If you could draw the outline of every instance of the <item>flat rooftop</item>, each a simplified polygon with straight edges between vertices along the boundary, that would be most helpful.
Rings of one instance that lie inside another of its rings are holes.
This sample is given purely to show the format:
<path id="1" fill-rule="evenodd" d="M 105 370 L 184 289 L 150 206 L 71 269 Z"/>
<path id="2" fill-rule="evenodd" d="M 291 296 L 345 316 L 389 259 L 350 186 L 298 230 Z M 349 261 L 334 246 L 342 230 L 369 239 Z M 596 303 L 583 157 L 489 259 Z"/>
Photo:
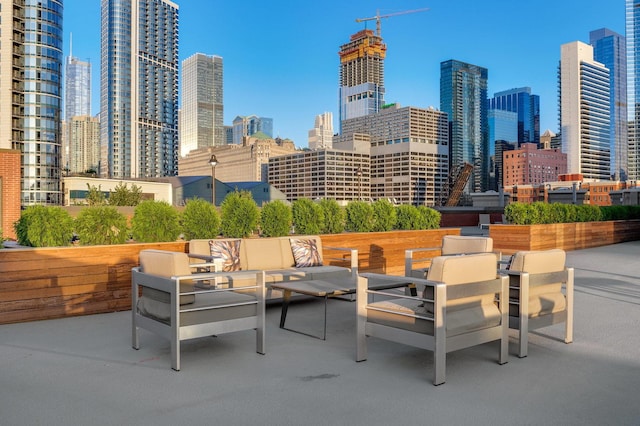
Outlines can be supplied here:
<path id="1" fill-rule="evenodd" d="M 568 265 L 575 268 L 575 315 L 574 344 L 564 344 L 562 324 L 531 332 L 528 357 L 520 359 L 516 356 L 515 331 L 511 330 L 509 363 L 497 365 L 498 343 L 494 342 L 447 354 L 446 384 L 432 386 L 432 352 L 370 338 L 367 362 L 355 363 L 355 302 L 329 300 L 326 342 L 279 328 L 280 303 L 267 306 L 267 354 L 255 353 L 255 332 L 247 331 L 183 342 L 180 373 L 170 369 L 170 342 L 141 329 L 141 350 L 132 350 L 130 311 L 0 326 L 0 424 L 5 425 L 363 425 L 417 424 L 472 425 L 640 425 L 640 241 L 568 252 Z M 318 299 L 303 299 L 291 305 L 286 325 L 314 333 L 322 332 L 323 303 Z"/>

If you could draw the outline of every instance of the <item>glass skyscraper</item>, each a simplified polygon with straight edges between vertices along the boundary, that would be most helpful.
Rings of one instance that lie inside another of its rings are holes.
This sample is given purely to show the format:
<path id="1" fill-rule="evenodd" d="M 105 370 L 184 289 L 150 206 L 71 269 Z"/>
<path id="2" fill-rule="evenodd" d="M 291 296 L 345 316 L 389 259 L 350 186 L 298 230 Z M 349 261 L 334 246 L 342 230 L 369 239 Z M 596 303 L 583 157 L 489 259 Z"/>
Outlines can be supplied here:
<path id="1" fill-rule="evenodd" d="M 628 175 L 629 179 L 636 180 L 640 179 L 640 84 L 636 79 L 640 74 L 640 1 L 636 0 L 626 0 L 626 43 L 627 65 L 627 111 L 628 127 L 629 131 L 628 136 L 629 141 L 628 150 Z"/>
<path id="2" fill-rule="evenodd" d="M 75 116 L 82 116 L 91 115 L 91 64 L 86 61 L 82 61 L 70 54 L 66 61 L 65 78 L 65 119 L 68 120 Z"/>
<path id="3" fill-rule="evenodd" d="M 448 114 L 450 125 L 450 167 L 454 168 L 466 162 L 473 165 L 473 173 L 464 192 L 482 192 L 487 190 L 489 186 L 489 159 L 487 97 L 488 70 L 482 67 L 454 60 L 449 60 L 441 63 L 440 88 L 440 109 Z"/>
<path id="4" fill-rule="evenodd" d="M 219 56 L 212 56 L 196 53 L 183 61 L 182 72 L 182 103 L 180 115 L 180 156 L 185 156 L 192 150 L 206 147 L 226 145 L 226 138 L 223 121 L 223 58 Z"/>
<path id="5" fill-rule="evenodd" d="M 178 145 L 178 5 L 168 0 L 102 0 L 101 77 L 101 160 L 100 173 L 103 177 L 118 178 L 177 176 Z"/>
<path id="6" fill-rule="evenodd" d="M 562 152 L 567 154 L 567 174 L 582 174 L 585 179 L 610 180 L 610 76 L 609 69 L 593 59 L 593 46 L 577 41 L 561 45 L 560 75 L 560 122 L 562 142 Z"/>
<path id="7" fill-rule="evenodd" d="M 539 143 L 540 135 L 540 105 L 539 96 L 531 94 L 531 90 L 528 86 L 495 93 L 493 98 L 489 99 L 489 109 L 508 111 L 517 113 L 517 143 Z"/>
<path id="8" fill-rule="evenodd" d="M 611 157 L 611 176 L 616 180 L 626 181 L 628 174 L 628 134 L 627 111 L 627 64 L 625 38 L 621 35 L 608 29 L 604 28 L 590 32 L 590 42 L 594 50 L 594 60 L 603 64 L 610 72 L 610 145 Z"/>
<path id="9" fill-rule="evenodd" d="M 60 181 L 62 89 L 63 45 L 63 8 L 62 1 L 50 0 L 24 0 L 24 7 L 23 82 L 22 88 L 24 97 L 22 122 L 23 140 L 17 141 L 17 146 L 22 148 L 22 187 L 21 202 L 22 206 L 38 204 L 51 205 L 62 205 L 62 195 Z"/>

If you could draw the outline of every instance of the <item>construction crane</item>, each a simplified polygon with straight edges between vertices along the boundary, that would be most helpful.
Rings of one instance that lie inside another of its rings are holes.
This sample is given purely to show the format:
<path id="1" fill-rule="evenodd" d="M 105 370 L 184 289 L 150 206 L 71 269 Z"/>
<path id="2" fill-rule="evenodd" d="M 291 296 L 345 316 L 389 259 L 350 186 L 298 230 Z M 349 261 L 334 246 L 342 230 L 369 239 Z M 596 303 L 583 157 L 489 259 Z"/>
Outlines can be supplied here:
<path id="1" fill-rule="evenodd" d="M 376 34 L 379 38 L 381 35 L 381 19 L 390 17 L 395 16 L 407 14 L 422 12 L 429 10 L 429 8 L 423 8 L 421 9 L 417 9 L 398 12 L 384 15 L 380 15 L 379 10 L 377 10 L 376 15 L 372 17 L 366 18 L 357 18 L 355 21 L 359 23 L 374 20 L 376 20 Z"/>

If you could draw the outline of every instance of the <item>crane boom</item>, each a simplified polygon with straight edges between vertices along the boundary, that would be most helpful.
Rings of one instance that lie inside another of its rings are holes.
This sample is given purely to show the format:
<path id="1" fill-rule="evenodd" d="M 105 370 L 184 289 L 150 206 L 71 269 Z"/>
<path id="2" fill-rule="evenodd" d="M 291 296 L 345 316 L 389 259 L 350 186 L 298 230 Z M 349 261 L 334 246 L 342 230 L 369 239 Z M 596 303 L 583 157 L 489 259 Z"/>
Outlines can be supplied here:
<path id="1" fill-rule="evenodd" d="M 421 12 L 430 10 L 428 8 L 424 8 L 420 9 L 416 9 L 403 11 L 382 15 L 381 16 L 378 9 L 376 15 L 372 17 L 364 18 L 356 18 L 355 22 L 364 22 L 374 20 L 376 20 L 376 35 L 381 37 L 381 19 L 401 15 Z"/>

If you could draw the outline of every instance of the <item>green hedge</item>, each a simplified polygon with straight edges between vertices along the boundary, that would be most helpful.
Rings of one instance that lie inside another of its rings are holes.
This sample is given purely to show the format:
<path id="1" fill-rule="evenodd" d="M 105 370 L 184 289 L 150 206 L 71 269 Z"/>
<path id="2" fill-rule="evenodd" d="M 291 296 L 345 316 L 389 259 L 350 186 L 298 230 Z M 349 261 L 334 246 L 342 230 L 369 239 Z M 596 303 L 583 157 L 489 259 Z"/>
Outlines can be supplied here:
<path id="1" fill-rule="evenodd" d="M 530 204 L 516 202 L 510 204 L 505 207 L 505 216 L 508 223 L 522 225 L 561 223 L 584 222 L 604 220 L 602 208 L 596 205 L 574 205 L 570 204 L 535 202 Z"/>
<path id="2" fill-rule="evenodd" d="M 217 237 L 220 234 L 221 222 L 220 216 L 216 208 L 209 202 L 203 199 L 197 198 L 187 200 L 185 207 L 180 216 L 180 223 L 185 240 L 198 239 L 208 239 Z"/>
<path id="3" fill-rule="evenodd" d="M 248 191 L 234 191 L 226 196 L 221 205 L 221 227 L 222 233 L 225 237 L 234 238 L 244 238 L 248 237 L 257 231 L 259 219 L 259 208 Z"/>
<path id="4" fill-rule="evenodd" d="M 168 203 L 164 201 L 145 200 L 138 204 L 135 209 L 131 224 L 132 237 L 137 242 L 167 242 L 176 241 L 181 232 L 178 213 L 176 209 Z"/>
<path id="5" fill-rule="evenodd" d="M 14 223 L 14 227 L 17 237 L 18 243 L 25 246 L 36 247 L 43 247 L 66 246 L 70 245 L 73 237 L 74 225 L 73 219 L 69 213 L 60 207 L 36 205 L 27 207 L 22 213 L 20 218 Z"/>
<path id="6" fill-rule="evenodd" d="M 288 235 L 290 232 L 293 220 L 292 212 L 290 207 L 282 201 L 278 200 L 271 201 L 263 205 L 260 212 L 260 222 L 261 234 L 266 237 L 278 237 Z"/>
<path id="7" fill-rule="evenodd" d="M 314 203 L 311 199 L 300 198 L 292 203 L 292 211 L 294 228 L 296 234 L 311 235 L 319 234 L 324 223 L 324 214 L 323 210 L 318 203 Z"/>
<path id="8" fill-rule="evenodd" d="M 126 216 L 118 211 L 116 207 L 102 205 L 98 205 L 82 209 L 75 220 L 75 230 L 78 235 L 80 245 L 98 245 L 121 244 L 126 242 L 129 236 Z"/>

